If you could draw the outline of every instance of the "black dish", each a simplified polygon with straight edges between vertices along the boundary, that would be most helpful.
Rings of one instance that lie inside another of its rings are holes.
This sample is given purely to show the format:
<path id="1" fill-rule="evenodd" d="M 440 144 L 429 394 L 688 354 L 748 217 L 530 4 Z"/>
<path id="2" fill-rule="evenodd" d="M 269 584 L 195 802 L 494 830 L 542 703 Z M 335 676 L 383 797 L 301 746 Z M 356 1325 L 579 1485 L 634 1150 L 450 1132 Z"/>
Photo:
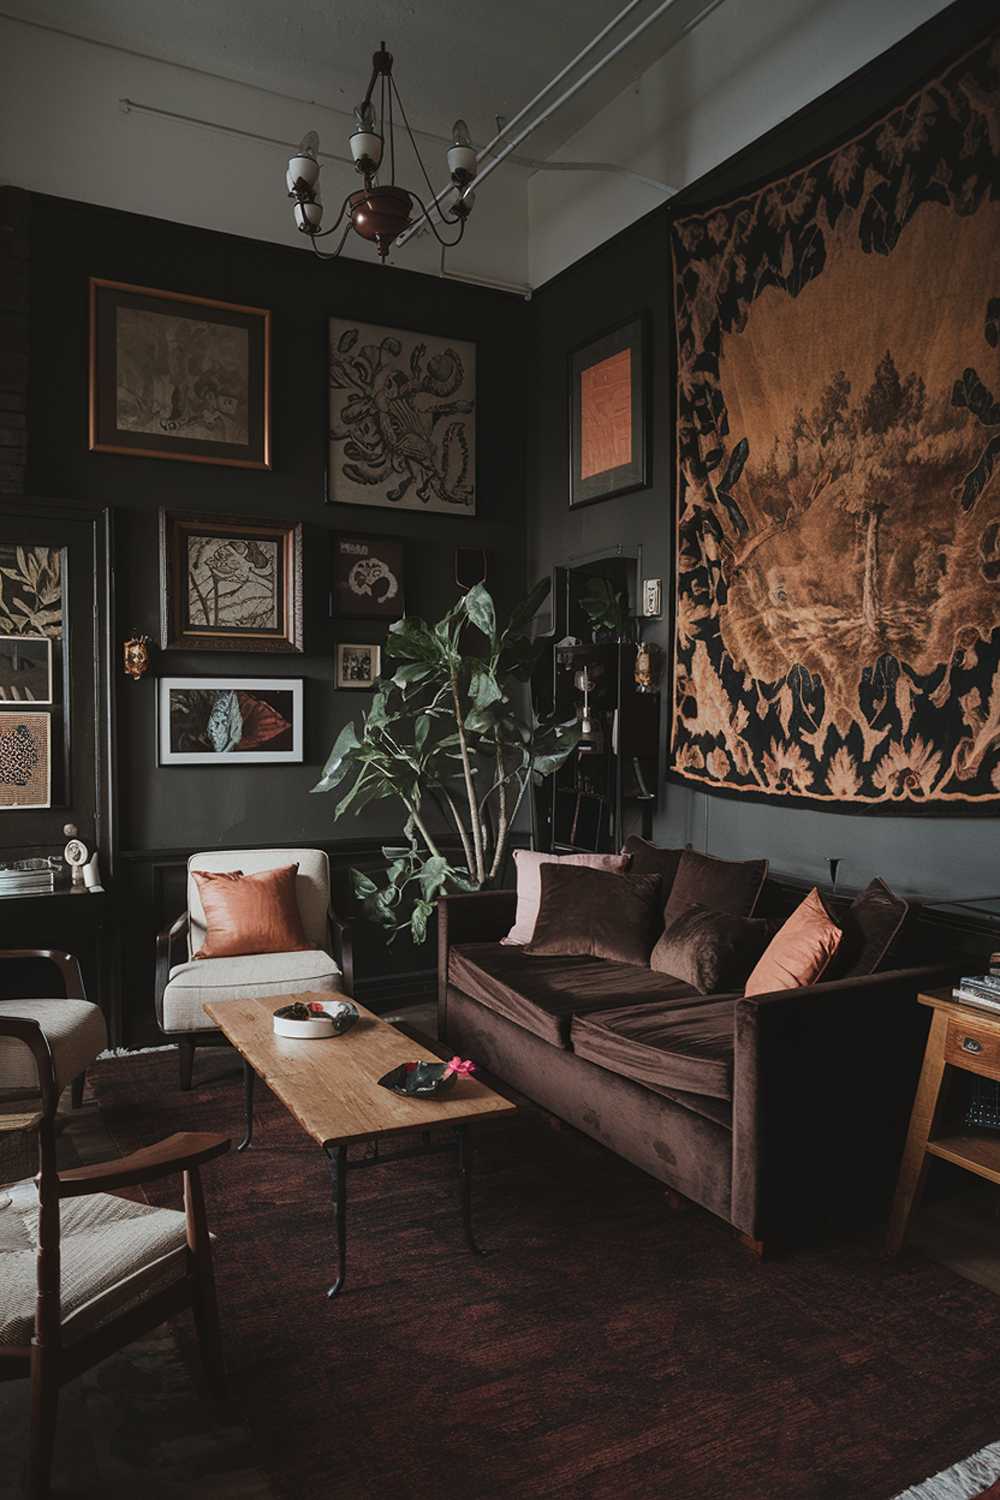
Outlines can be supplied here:
<path id="1" fill-rule="evenodd" d="M 404 1063 L 391 1070 L 378 1080 L 380 1085 L 395 1093 L 411 1098 L 433 1098 L 446 1092 L 455 1084 L 456 1074 L 447 1072 L 448 1064 L 421 1061 Z"/>

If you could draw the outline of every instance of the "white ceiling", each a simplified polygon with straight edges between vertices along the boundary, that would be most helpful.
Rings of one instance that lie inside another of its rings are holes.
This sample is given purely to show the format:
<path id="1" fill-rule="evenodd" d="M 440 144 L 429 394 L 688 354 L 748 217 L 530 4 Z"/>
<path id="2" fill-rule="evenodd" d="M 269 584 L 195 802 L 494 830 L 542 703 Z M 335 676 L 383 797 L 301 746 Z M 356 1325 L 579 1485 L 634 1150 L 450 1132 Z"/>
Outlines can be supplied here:
<path id="1" fill-rule="evenodd" d="M 626 4 L 623 0 L 351 0 L 130 0 L 4 0 L 3 14 L 53 29 L 349 113 L 365 91 L 372 52 L 383 37 L 396 58 L 396 82 L 413 127 L 446 138 L 456 115 L 466 118 L 479 145 L 494 135 L 496 115 L 512 116 Z M 711 0 L 673 0 L 665 14 L 535 136 L 525 150 L 533 156 L 546 156 L 676 41 L 689 21 L 704 11 Z M 644 0 L 586 62 L 585 68 L 654 9 L 659 0 Z"/>

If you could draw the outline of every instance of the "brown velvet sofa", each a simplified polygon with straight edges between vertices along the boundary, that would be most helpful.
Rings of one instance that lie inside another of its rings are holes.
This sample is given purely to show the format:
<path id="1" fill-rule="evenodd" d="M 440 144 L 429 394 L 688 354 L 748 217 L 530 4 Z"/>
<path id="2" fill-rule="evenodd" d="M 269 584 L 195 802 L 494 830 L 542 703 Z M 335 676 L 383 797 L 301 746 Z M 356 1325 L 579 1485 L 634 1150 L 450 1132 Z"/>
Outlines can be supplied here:
<path id="1" fill-rule="evenodd" d="M 748 998 L 741 995 L 702 996 L 665 974 L 593 957 L 536 957 L 500 943 L 514 919 L 514 891 L 450 896 L 438 908 L 439 1034 L 451 1046 L 533 1101 L 735 1227 L 762 1254 L 765 1242 L 791 1243 L 835 1227 L 853 1226 L 885 1211 L 894 1180 L 927 1031 L 927 1010 L 914 1001 L 918 991 L 952 981 L 958 970 L 949 965 L 909 967 Z M 779 888 L 768 880 L 771 906 Z"/>

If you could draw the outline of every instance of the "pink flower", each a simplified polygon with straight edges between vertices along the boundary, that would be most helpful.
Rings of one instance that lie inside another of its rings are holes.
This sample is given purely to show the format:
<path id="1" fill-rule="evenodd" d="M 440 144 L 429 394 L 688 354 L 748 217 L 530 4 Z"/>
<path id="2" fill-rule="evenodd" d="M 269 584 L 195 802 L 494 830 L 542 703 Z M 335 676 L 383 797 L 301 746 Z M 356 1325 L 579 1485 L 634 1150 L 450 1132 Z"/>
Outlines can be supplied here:
<path id="1" fill-rule="evenodd" d="M 323 1002 L 315 1001 L 309 1001 L 308 1008 L 311 1014 L 323 1016 L 327 1014 Z"/>
<path id="2" fill-rule="evenodd" d="M 459 1077 L 469 1077 L 476 1070 L 476 1066 L 471 1060 L 462 1060 L 456 1054 L 447 1065 L 443 1076 L 447 1077 L 453 1074 Z"/>

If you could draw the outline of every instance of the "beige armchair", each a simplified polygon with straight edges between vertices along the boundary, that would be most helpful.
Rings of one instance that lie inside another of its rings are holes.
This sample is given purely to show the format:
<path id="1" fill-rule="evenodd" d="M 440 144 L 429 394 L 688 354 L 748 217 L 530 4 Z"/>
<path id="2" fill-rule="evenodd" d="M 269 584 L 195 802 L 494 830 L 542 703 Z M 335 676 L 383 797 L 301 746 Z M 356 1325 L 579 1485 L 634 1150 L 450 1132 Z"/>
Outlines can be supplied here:
<path id="1" fill-rule="evenodd" d="M 47 1500 L 60 1387 L 118 1348 L 185 1309 L 193 1310 L 207 1383 L 214 1394 L 224 1394 L 225 1386 L 210 1244 L 199 1167 L 229 1150 L 226 1137 L 182 1132 L 122 1159 L 63 1171 L 57 1170 L 55 1120 L 59 1092 L 53 1050 L 36 1019 L 0 1014 L 0 1041 L 20 1047 L 31 1058 L 41 1102 L 33 1114 L 0 1116 L 0 1130 L 38 1134 L 38 1177 L 12 1185 L 0 1218 L 0 1380 L 29 1376 L 32 1395 L 27 1451 L 26 1500 Z M 152 1207 L 113 1196 L 114 1191 L 182 1172 L 184 1184 L 184 1211 Z"/>
<path id="2" fill-rule="evenodd" d="M 69 1085 L 72 1089 L 72 1104 L 78 1108 L 82 1101 L 86 1069 L 107 1046 L 106 1023 L 100 1007 L 87 1001 L 79 963 L 72 954 L 47 949 L 0 949 L 0 961 L 48 960 L 61 976 L 62 995 L 0 1000 L 0 1017 L 14 1016 L 37 1021 L 45 1035 L 52 1054 L 57 1097 Z M 37 1070 L 30 1050 L 14 1038 L 0 1037 L 0 1095 L 37 1094 Z"/>
<path id="3" fill-rule="evenodd" d="M 352 980 L 348 930 L 334 918 L 331 908 L 329 861 L 324 851 L 312 849 L 262 849 L 206 852 L 192 855 L 188 862 L 187 910 L 157 938 L 155 997 L 157 1021 L 163 1034 L 178 1043 L 181 1089 L 190 1089 L 195 1047 L 220 1040 L 220 1034 L 204 1012 L 204 1003 L 212 1000 L 275 997 L 309 991 L 352 992 Z M 205 917 L 193 871 L 255 873 L 297 862 L 296 895 L 306 939 L 315 945 L 310 950 L 223 958 L 198 959 L 194 957 L 205 939 Z M 342 963 L 332 955 L 336 927 Z"/>

